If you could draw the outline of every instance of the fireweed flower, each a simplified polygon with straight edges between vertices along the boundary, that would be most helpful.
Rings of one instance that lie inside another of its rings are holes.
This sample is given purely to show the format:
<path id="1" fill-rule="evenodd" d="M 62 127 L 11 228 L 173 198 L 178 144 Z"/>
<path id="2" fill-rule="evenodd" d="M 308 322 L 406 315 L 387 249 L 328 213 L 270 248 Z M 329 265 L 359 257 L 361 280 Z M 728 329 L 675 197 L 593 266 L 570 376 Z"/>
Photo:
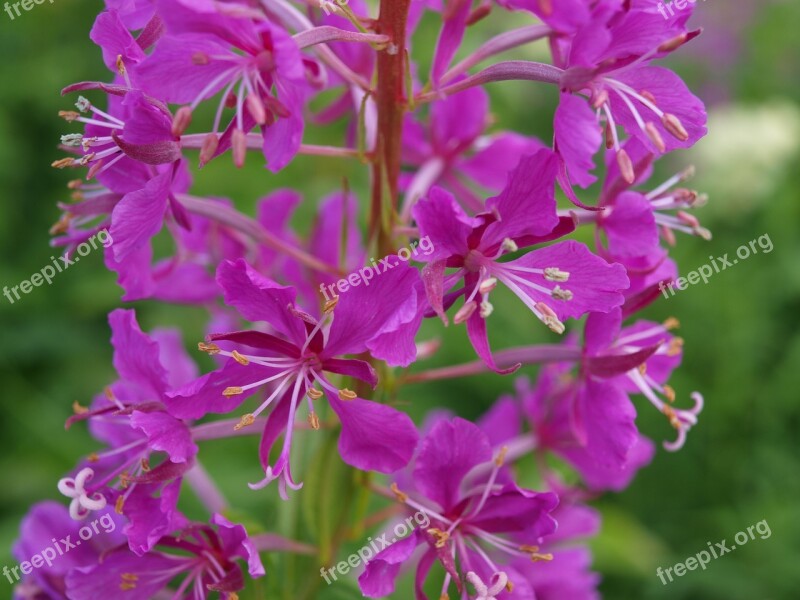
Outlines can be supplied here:
<path id="1" fill-rule="evenodd" d="M 106 553 L 98 564 L 73 570 L 65 577 L 68 597 L 75 600 L 93 600 L 107 595 L 109 590 L 119 590 L 124 597 L 134 600 L 152 600 L 168 590 L 171 598 L 200 600 L 211 597 L 214 591 L 229 600 L 238 598 L 236 592 L 244 587 L 243 572 L 237 561 L 246 561 L 248 574 L 255 578 L 263 576 L 265 572 L 258 553 L 243 526 L 232 523 L 219 514 L 214 514 L 209 524 L 190 524 L 177 534 L 160 537 L 157 550 L 140 557 L 123 547 Z M 178 578 L 181 582 L 176 590 L 166 587 Z"/>
<path id="2" fill-rule="evenodd" d="M 91 434 L 98 440 L 108 445 L 108 449 L 93 453 L 82 463 L 75 475 L 59 481 L 58 490 L 71 500 L 70 513 L 73 518 L 82 519 L 108 505 L 130 519 L 124 530 L 133 551 L 140 555 L 147 552 L 160 535 L 171 531 L 184 520 L 176 508 L 182 475 L 193 466 L 197 448 L 186 425 L 166 412 L 162 402 L 168 390 L 183 384 L 195 375 L 196 369 L 184 352 L 176 335 L 171 332 L 159 332 L 155 340 L 140 330 L 133 311 L 119 309 L 110 314 L 115 367 L 122 378 L 113 384 L 87 409 L 76 405 L 76 414 L 68 420 L 67 426 L 79 421 L 88 421 Z"/>
<path id="3" fill-rule="evenodd" d="M 309 422 L 315 430 L 320 424 L 312 403 L 325 395 L 341 422 L 339 449 L 344 461 L 359 468 L 389 473 L 406 465 L 416 447 L 417 431 L 409 417 L 390 407 L 358 398 L 353 390 L 336 388 L 323 373 L 351 376 L 375 387 L 378 377 L 369 363 L 356 359 L 343 359 L 338 356 L 372 351 L 373 356 L 380 354 L 372 343 L 415 296 L 412 292 L 419 277 L 416 270 L 406 265 L 400 265 L 376 278 L 369 287 L 356 287 L 328 303 L 320 321 L 294 307 L 296 292 L 293 288 L 281 286 L 257 273 L 243 260 L 220 264 L 218 279 L 228 305 L 235 307 L 246 320 L 267 322 L 278 335 L 254 330 L 211 335 L 201 349 L 230 358 L 221 369 L 208 374 L 170 395 L 169 411 L 178 418 L 197 419 L 209 413 L 227 413 L 237 408 L 243 400 L 265 385 L 273 382 L 273 389 L 254 411 L 245 415 L 237 427 L 250 426 L 259 414 L 272 407 L 262 438 L 260 455 L 266 478 L 250 487 L 256 490 L 279 478 L 281 496 L 287 499 L 287 487 L 297 490 L 303 485 L 293 482 L 290 460 L 296 413 L 306 395 Z M 283 431 L 284 437 L 282 452 L 274 464 L 269 463 L 269 450 Z M 257 350 L 223 350 L 214 342 L 231 342 Z M 380 356 L 392 364 L 397 350 L 390 347 L 389 354 Z"/>
<path id="4" fill-rule="evenodd" d="M 494 455 L 488 438 L 476 425 L 459 418 L 438 420 L 423 439 L 411 474 L 405 479 L 410 487 L 401 490 L 396 483 L 392 487 L 398 501 L 405 505 L 409 512 L 423 512 L 430 520 L 430 527 L 425 531 L 416 530 L 410 535 L 378 553 L 367 565 L 359 580 L 362 593 L 369 598 L 381 598 L 393 593 L 396 576 L 418 547 L 425 549 L 416 567 L 416 592 L 418 598 L 424 598 L 422 588 L 433 564 L 438 560 L 446 572 L 440 597 L 445 597 L 452 582 L 461 594 L 466 593 L 465 579 L 474 588 L 477 598 L 486 599 L 513 587 L 514 597 L 533 598 L 529 584 L 513 567 L 500 565 L 518 558 L 537 561 L 551 558 L 538 552 L 542 537 L 552 534 L 557 526 L 550 514 L 559 502 L 555 494 L 535 492 L 517 487 L 504 468 L 504 450 Z"/>
<path id="5" fill-rule="evenodd" d="M 486 200 L 486 211 L 474 217 L 467 216 L 450 195 L 437 188 L 415 206 L 414 215 L 422 235 L 429 236 L 435 247 L 423 276 L 431 307 L 447 323 L 444 311 L 462 294 L 466 299 L 454 318 L 456 323 L 466 322 L 468 335 L 478 355 L 492 368 L 501 372 L 494 363 L 488 343 L 485 321 L 492 311 L 489 294 L 499 281 L 518 296 L 540 321 L 559 334 L 564 331 L 563 319 L 577 317 L 589 311 L 607 311 L 623 303 L 621 291 L 628 287 L 628 280 L 622 265 L 612 265 L 594 255 L 581 243 L 566 241 L 532 251 L 512 261 L 500 262 L 502 255 L 557 238 L 571 231 L 574 225 L 570 219 L 561 219 L 556 215 L 554 186 L 557 158 L 547 149 L 532 156 L 523 158 L 509 176 L 507 185 L 500 195 Z M 454 293 L 445 295 L 462 278 L 465 286 Z M 458 269 L 450 274 L 444 273 L 447 267 Z"/>
<path id="6" fill-rule="evenodd" d="M 622 311 L 616 308 L 607 314 L 592 313 L 586 321 L 583 345 L 576 359 L 581 366 L 576 378 L 571 376 L 568 364 L 559 363 L 546 367 L 534 390 L 523 394 L 523 407 L 531 423 L 533 438 L 538 449 L 554 451 L 576 467 L 590 486 L 599 489 L 621 489 L 626 486 L 637 469 L 648 463 L 652 455 L 651 443 L 640 436 L 635 425 L 636 411 L 628 395 L 641 394 L 660 412 L 664 414 L 677 433 L 677 440 L 663 443 L 666 450 L 675 451 L 682 447 L 703 406 L 703 398 L 698 392 L 692 393 L 693 408 L 683 409 L 673 407 L 677 394 L 666 382 L 681 360 L 683 341 L 668 331 L 677 325 L 672 319 L 664 325 L 641 320 L 630 327 L 621 328 Z"/>
<path id="7" fill-rule="evenodd" d="M 638 0 L 624 4 L 616 11 L 603 1 L 593 8 L 592 26 L 581 29 L 574 36 L 560 83 L 562 93 L 554 124 L 556 147 L 566 166 L 569 180 L 584 188 L 596 179 L 589 173 L 593 168 L 592 158 L 602 140 L 598 132 L 598 122 L 602 122 L 605 129 L 607 146 L 614 151 L 623 176 L 631 183 L 635 177 L 633 165 L 619 138 L 618 127 L 622 127 L 628 136 L 637 138 L 650 150 L 659 154 L 679 148 L 689 147 L 706 134 L 706 113 L 702 102 L 691 93 L 679 77 L 667 69 L 649 65 L 651 61 L 666 55 L 698 35 L 699 31 L 688 31 L 685 25 L 692 11 L 686 10 L 665 21 L 652 2 Z M 591 106 L 583 101 L 574 94 L 588 95 Z"/>
<path id="8" fill-rule="evenodd" d="M 250 12 L 238 13 L 233 5 L 216 4 L 208 9 L 177 0 L 165 0 L 159 3 L 159 12 L 168 33 L 157 42 L 154 52 L 137 69 L 145 90 L 167 101 L 184 105 L 176 114 L 174 129 L 181 134 L 190 123 L 193 112 L 201 102 L 222 92 L 211 133 L 206 137 L 201 153 L 201 163 L 232 146 L 235 165 L 243 165 L 247 146 L 245 134 L 258 125 L 262 127 L 263 149 L 268 168 L 277 172 L 289 163 L 300 148 L 304 128 L 303 109 L 311 88 L 305 62 L 298 45 L 286 31 L 265 18 L 255 20 Z M 224 137 L 220 139 L 221 120 L 226 104 L 236 110 Z"/>
<path id="9" fill-rule="evenodd" d="M 65 578 L 70 571 L 80 567 L 90 567 L 98 563 L 103 555 L 115 548 L 126 545 L 126 539 L 122 532 L 124 518 L 110 512 L 104 514 L 98 526 L 99 533 L 86 540 L 81 540 L 78 532 L 85 523 L 75 521 L 63 505 L 52 500 L 33 505 L 20 524 L 19 538 L 15 541 L 12 553 L 18 562 L 31 561 L 32 557 L 39 554 L 46 548 L 52 548 L 56 539 L 63 553 L 47 564 L 32 570 L 14 590 L 14 600 L 36 599 L 67 600 Z M 80 544 L 70 548 L 67 553 L 62 542 L 69 535 L 71 543 L 80 540 Z"/>

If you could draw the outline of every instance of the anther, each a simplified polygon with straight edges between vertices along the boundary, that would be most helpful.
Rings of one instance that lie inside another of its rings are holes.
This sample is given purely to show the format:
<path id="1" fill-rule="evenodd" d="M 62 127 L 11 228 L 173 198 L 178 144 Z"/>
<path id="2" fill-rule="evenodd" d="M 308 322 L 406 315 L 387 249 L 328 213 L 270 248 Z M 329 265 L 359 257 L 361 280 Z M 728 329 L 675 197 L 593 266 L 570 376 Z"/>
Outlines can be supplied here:
<path id="1" fill-rule="evenodd" d="M 255 416 L 250 413 L 243 415 L 239 423 L 234 426 L 234 430 L 237 431 L 247 426 L 252 425 L 255 421 Z"/>
<path id="2" fill-rule="evenodd" d="M 663 153 L 666 149 L 666 145 L 660 133 L 652 121 L 645 124 L 645 131 L 647 135 L 650 140 L 659 151 Z"/>
<path id="3" fill-rule="evenodd" d="M 674 403 L 676 398 L 676 394 L 673 388 L 668 385 L 664 385 L 663 388 L 665 396 L 670 403 Z"/>
<path id="4" fill-rule="evenodd" d="M 75 160 L 69 157 L 61 159 L 57 160 L 51 163 L 51 167 L 61 169 L 75 165 Z"/>
<path id="5" fill-rule="evenodd" d="M 556 267 L 544 268 L 544 276 L 546 280 L 554 282 L 566 282 L 569 280 L 570 274 L 569 272 L 563 271 Z"/>
<path id="6" fill-rule="evenodd" d="M 667 355 L 672 357 L 681 354 L 683 348 L 684 342 L 683 338 L 679 337 L 674 337 L 669 343 L 667 351 Z"/>
<path id="7" fill-rule="evenodd" d="M 472 315 L 478 307 L 476 302 L 470 301 L 464 305 L 459 309 L 454 317 L 454 323 L 459 324 L 466 322 Z"/>
<path id="8" fill-rule="evenodd" d="M 245 162 L 247 147 L 247 143 L 246 134 L 240 129 L 234 129 L 232 136 L 232 150 L 234 163 L 237 168 L 242 168 Z"/>
<path id="9" fill-rule="evenodd" d="M 231 386 L 224 389 L 222 394 L 227 397 L 235 396 L 243 393 L 243 387 Z"/>
<path id="10" fill-rule="evenodd" d="M 199 162 L 201 167 L 210 162 L 217 150 L 219 143 L 219 137 L 214 133 L 210 133 L 204 138 L 199 155 Z"/>
<path id="11" fill-rule="evenodd" d="M 486 294 L 494 290 L 497 285 L 497 278 L 491 277 L 482 281 L 479 286 L 479 290 L 481 294 Z"/>
<path id="12" fill-rule="evenodd" d="M 480 309 L 479 314 L 481 318 L 485 319 L 489 317 L 493 313 L 494 309 L 493 305 L 489 301 L 485 300 L 480 303 Z"/>
<path id="13" fill-rule="evenodd" d="M 437 528 L 430 528 L 426 531 L 436 539 L 434 546 L 439 549 L 444 548 L 450 538 L 450 534 Z"/>
<path id="14" fill-rule="evenodd" d="M 505 253 L 511 253 L 515 252 L 519 250 L 518 245 L 510 238 L 505 238 L 502 243 L 501 247 Z"/>
<path id="15" fill-rule="evenodd" d="M 115 503 L 115 512 L 120 515 L 124 514 L 123 513 L 124 503 L 125 498 L 123 495 L 119 495 Z"/>
<path id="16" fill-rule="evenodd" d="M 76 147 L 81 146 L 83 139 L 83 134 L 66 134 L 61 136 L 61 143 L 66 146 L 71 147 Z"/>
<path id="17" fill-rule="evenodd" d="M 62 111 L 64 110 L 58 112 L 58 116 L 64 119 L 69 122 L 77 120 L 80 116 L 79 112 L 71 111 Z"/>
<path id="18" fill-rule="evenodd" d="M 393 492 L 396 498 L 400 502 L 405 503 L 408 499 L 408 495 L 402 492 L 399 488 L 398 484 L 394 481 L 390 486 L 391 491 Z"/>
<path id="19" fill-rule="evenodd" d="M 150 463 L 148 458 L 146 457 L 145 457 L 141 459 L 140 463 L 143 471 L 148 473 L 151 469 Z"/>
<path id="20" fill-rule="evenodd" d="M 205 352 L 209 354 L 209 355 L 213 355 L 217 354 L 221 352 L 221 348 L 217 345 L 213 343 L 208 343 L 200 342 L 198 344 L 198 348 L 201 352 Z"/>
<path id="21" fill-rule="evenodd" d="M 323 392 L 315 388 L 312 387 L 308 389 L 307 393 L 308 397 L 312 399 L 312 400 L 316 400 L 322 397 L 323 396 Z"/>
<path id="22" fill-rule="evenodd" d="M 659 52 L 671 52 L 675 50 L 685 43 L 688 37 L 686 33 L 683 33 L 660 45 L 658 49 Z"/>
<path id="23" fill-rule="evenodd" d="M 567 301 L 572 300 L 574 294 L 569 290 L 562 289 L 557 284 L 552 291 L 552 296 L 557 299 Z"/>
<path id="24" fill-rule="evenodd" d="M 339 297 L 338 295 L 329 300 L 325 303 L 323 307 L 323 314 L 330 314 L 334 310 L 337 305 L 339 301 Z"/>
<path id="25" fill-rule="evenodd" d="M 679 118 L 674 115 L 666 112 L 662 117 L 662 123 L 669 133 L 679 140 L 684 142 L 689 139 L 689 135 Z"/>
<path id="26" fill-rule="evenodd" d="M 320 423 L 318 415 L 313 411 L 308 414 L 308 421 L 310 425 L 313 430 L 320 430 Z"/>
<path id="27" fill-rule="evenodd" d="M 172 123 L 172 134 L 175 136 L 181 136 L 190 125 L 192 121 L 192 109 L 186 105 L 177 110 Z"/>
<path id="28" fill-rule="evenodd" d="M 496 467 L 502 467 L 509 449 L 507 446 L 503 446 L 500 450 L 497 456 L 494 460 Z"/>
<path id="29" fill-rule="evenodd" d="M 72 407 L 74 414 L 78 415 L 87 413 L 89 410 L 88 408 L 81 405 L 77 400 L 72 403 Z"/>
<path id="30" fill-rule="evenodd" d="M 232 358 L 238 363 L 244 366 L 250 365 L 250 361 L 242 355 L 237 351 L 233 350 L 231 354 Z"/>
<path id="31" fill-rule="evenodd" d="M 675 317 L 668 317 L 663 323 L 664 328 L 668 330 L 672 330 L 680 328 L 680 321 Z"/>
<path id="32" fill-rule="evenodd" d="M 341 400 L 346 401 L 351 401 L 357 398 L 357 394 L 353 391 L 345 388 L 338 391 L 338 396 Z"/>
<path id="33" fill-rule="evenodd" d="M 635 171 L 630 157 L 625 149 L 621 149 L 615 154 L 621 175 L 628 184 L 633 184 L 635 180 Z"/>

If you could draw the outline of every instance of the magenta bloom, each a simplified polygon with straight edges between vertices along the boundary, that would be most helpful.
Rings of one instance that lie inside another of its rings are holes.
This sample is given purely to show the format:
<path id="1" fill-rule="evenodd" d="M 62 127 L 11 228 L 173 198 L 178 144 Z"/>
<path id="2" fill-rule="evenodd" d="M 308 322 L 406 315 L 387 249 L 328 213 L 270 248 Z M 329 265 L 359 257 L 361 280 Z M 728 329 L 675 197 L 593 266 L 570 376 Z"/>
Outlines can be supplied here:
<path id="1" fill-rule="evenodd" d="M 148 551 L 160 536 L 185 522 L 176 508 L 182 475 L 193 466 L 197 449 L 188 427 L 183 422 L 167 413 L 162 402 L 168 390 L 183 384 L 195 375 L 195 367 L 184 353 L 177 336 L 170 331 L 157 334 L 158 342 L 139 330 L 133 311 L 119 309 L 109 315 L 112 331 L 112 344 L 115 349 L 114 364 L 122 379 L 107 388 L 106 393 L 96 399 L 90 410 L 82 409 L 68 421 L 68 426 L 77 421 L 88 420 L 92 436 L 109 446 L 106 450 L 93 453 L 71 477 L 59 481 L 59 491 L 71 499 L 70 514 L 76 520 L 109 506 L 125 515 L 130 521 L 124 531 L 134 552 L 142 554 Z"/>
<path id="2" fill-rule="evenodd" d="M 410 512 L 422 512 L 430 518 L 430 527 L 425 531 L 415 530 L 411 535 L 378 553 L 358 579 L 362 593 L 369 598 L 381 598 L 393 593 L 396 578 L 401 568 L 419 545 L 424 549 L 416 571 L 416 598 L 425 599 L 422 588 L 433 564 L 438 560 L 446 572 L 442 595 L 446 593 L 452 581 L 461 592 L 467 580 L 479 592 L 481 587 L 503 589 L 510 580 L 514 586 L 514 597 L 533 599 L 532 593 L 524 578 L 511 567 L 499 566 L 495 561 L 507 562 L 518 557 L 539 559 L 538 548 L 542 537 L 555 532 L 556 524 L 550 514 L 559 502 L 555 494 L 535 492 L 518 487 L 502 467 L 504 450 L 495 458 L 488 437 L 475 425 L 458 417 L 451 420 L 439 420 L 430 430 L 421 443 L 410 478 L 410 488 L 397 491 L 398 500 L 404 503 Z M 514 536 L 516 543 L 502 536 Z"/>
<path id="3" fill-rule="evenodd" d="M 250 577 L 262 577 L 265 572 L 258 553 L 243 526 L 232 523 L 216 513 L 208 525 L 196 524 L 187 527 L 176 535 L 166 535 L 159 540 L 159 549 L 140 557 L 121 547 L 105 555 L 100 563 L 93 566 L 75 569 L 67 575 L 66 581 L 69 598 L 73 600 L 93 600 L 105 596 L 109 590 L 119 590 L 124 597 L 133 600 L 151 600 L 177 578 L 183 578 L 180 585 L 169 598 L 200 600 L 217 596 L 213 592 L 219 592 L 222 598 L 236 598 L 235 593 L 244 587 L 244 576 L 237 560 L 245 560 Z"/>
<path id="4" fill-rule="evenodd" d="M 158 41 L 154 51 L 137 70 L 145 90 L 169 102 L 188 105 L 179 111 L 178 129 L 185 129 L 193 111 L 203 101 L 223 91 L 212 132 L 207 139 L 203 152 L 205 159 L 232 146 L 236 164 L 242 166 L 246 149 L 245 134 L 258 125 L 262 127 L 263 151 L 269 168 L 277 172 L 287 165 L 298 151 L 302 140 L 304 126 L 303 111 L 306 99 L 311 89 L 306 76 L 306 68 L 298 45 L 286 31 L 267 20 L 254 20 L 244 12 L 222 3 L 163 0 L 159 4 L 159 13 L 166 26 L 167 34 Z M 223 138 L 218 137 L 222 112 L 229 99 L 234 99 L 235 114 Z"/>
<path id="5" fill-rule="evenodd" d="M 558 333 L 565 331 L 562 319 L 578 317 L 589 311 L 607 311 L 623 303 L 621 291 L 629 287 L 623 266 L 610 264 L 595 256 L 581 243 L 566 241 L 531 251 L 514 260 L 503 262 L 499 260 L 504 254 L 560 237 L 575 227 L 570 219 L 559 219 L 556 211 L 554 189 L 556 158 L 549 150 L 543 150 L 532 156 L 524 158 L 509 177 L 507 185 L 500 195 L 486 200 L 486 212 L 470 218 L 448 193 L 436 188 L 415 207 L 414 215 L 422 234 L 429 237 L 435 246 L 423 275 L 429 299 L 434 310 L 446 322 L 444 311 L 462 294 L 466 300 L 455 316 L 456 323 L 466 322 L 468 334 L 477 353 L 489 366 L 498 371 L 489 349 L 485 321 L 492 311 L 489 294 L 499 281 L 517 295 L 539 320 Z M 463 278 L 464 287 L 450 294 L 446 293 Z M 458 269 L 450 274 L 444 273 L 447 267 Z M 569 289 L 561 286 L 568 283 Z"/>
<path id="6" fill-rule="evenodd" d="M 250 486 L 258 489 L 279 478 L 281 495 L 286 498 L 286 487 L 300 489 L 291 476 L 290 459 L 296 414 L 306 394 L 311 425 L 319 427 L 312 401 L 325 395 L 342 423 L 339 450 L 345 462 L 359 468 L 389 473 L 405 466 L 411 457 L 417 442 L 417 430 L 408 416 L 390 407 L 358 398 L 352 390 L 336 388 L 324 373 L 350 376 L 375 386 L 378 378 L 371 365 L 363 360 L 338 358 L 343 355 L 359 354 L 368 350 L 392 363 L 398 350 L 389 346 L 384 357 L 373 342 L 385 331 L 390 331 L 406 304 L 415 299 L 414 289 L 418 279 L 416 270 L 406 265 L 399 265 L 375 278 L 369 286 L 355 287 L 331 302 L 320 321 L 294 307 L 296 292 L 293 288 L 281 286 L 257 273 L 243 260 L 221 263 L 217 279 L 224 292 L 226 303 L 235 307 L 247 320 L 267 322 L 275 334 L 252 330 L 212 335 L 207 350 L 230 358 L 223 368 L 208 374 L 170 395 L 169 410 L 176 417 L 194 419 L 210 413 L 227 413 L 237 408 L 243 400 L 267 384 L 274 382 L 269 396 L 241 420 L 245 427 L 269 407 L 274 408 L 266 421 L 260 454 L 266 474 L 264 480 Z M 269 451 L 282 431 L 284 435 L 283 450 L 275 464 L 269 464 Z M 256 350 L 228 351 L 220 349 L 214 342 L 229 342 Z"/>
<path id="7" fill-rule="evenodd" d="M 686 22 L 691 15 L 691 7 L 666 21 L 650 0 L 637 0 L 625 3 L 617 10 L 611 7 L 612 2 L 600 2 L 593 8 L 592 25 L 578 30 L 571 42 L 561 82 L 563 92 L 554 122 L 556 146 L 566 166 L 570 181 L 586 188 L 596 179 L 590 173 L 594 166 L 592 159 L 602 140 L 597 118 L 603 117 L 608 147 L 614 150 L 624 176 L 630 183 L 636 175 L 630 158 L 621 146 L 617 127 L 622 128 L 628 136 L 637 138 L 652 152 L 659 154 L 679 148 L 689 147 L 706 134 L 706 113 L 703 103 L 690 92 L 681 79 L 668 69 L 649 65 L 652 60 L 662 57 L 700 33 L 687 31 Z M 590 105 L 574 94 L 589 96 Z"/>

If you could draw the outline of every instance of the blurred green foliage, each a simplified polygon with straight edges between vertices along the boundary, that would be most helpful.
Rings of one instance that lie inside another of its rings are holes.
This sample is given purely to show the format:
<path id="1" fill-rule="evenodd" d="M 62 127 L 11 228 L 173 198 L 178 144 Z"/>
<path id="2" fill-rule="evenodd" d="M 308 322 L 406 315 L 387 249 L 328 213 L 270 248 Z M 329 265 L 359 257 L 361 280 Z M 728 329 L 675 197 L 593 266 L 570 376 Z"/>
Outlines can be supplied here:
<path id="1" fill-rule="evenodd" d="M 673 455 L 661 450 L 625 493 L 598 500 L 605 516 L 603 532 L 593 544 L 605 598 L 768 600 L 796 599 L 800 581 L 796 563 L 800 550 L 800 457 L 800 334 L 800 272 L 798 134 L 800 75 L 798 71 L 800 6 L 786 2 L 758 6 L 739 36 L 678 58 L 673 64 L 696 90 L 713 79 L 736 105 L 739 119 L 715 107 L 717 129 L 693 151 L 676 155 L 659 164 L 655 182 L 695 160 L 704 170 L 698 179 L 712 203 L 698 215 L 715 234 L 712 243 L 682 237 L 674 253 L 684 274 L 767 233 L 775 251 L 759 254 L 648 309 L 646 318 L 679 317 L 686 343 L 684 364 L 671 381 L 682 402 L 693 389 L 703 391 L 707 406 L 683 451 Z M 12 564 L 9 551 L 21 518 L 34 501 L 57 497 L 55 481 L 95 446 L 82 427 L 63 431 L 73 400 L 85 404 L 114 377 L 105 315 L 119 304 L 119 291 L 97 252 L 13 305 L 0 297 L 0 367 L 3 401 L 0 507 L 0 564 Z M 55 116 L 73 101 L 59 97 L 58 90 L 74 81 L 107 77 L 100 56 L 86 36 L 100 1 L 45 4 L 13 21 L 0 12 L 0 139 L 0 252 L 0 285 L 14 286 L 51 261 L 47 230 L 58 217 L 55 201 L 66 200 L 68 173 L 49 169 L 60 133 L 74 130 Z M 362 505 L 355 482 L 348 491 L 331 487 L 330 441 L 324 436 L 304 436 L 298 463 L 309 472 L 306 486 L 291 503 L 280 502 L 274 489 L 251 493 L 244 484 L 260 477 L 253 438 L 209 443 L 203 450 L 204 461 L 243 516 L 257 527 L 314 540 L 338 529 L 337 511 Z M 258 197 L 280 186 L 297 185 L 314 201 L 338 188 L 346 176 L 355 190 L 364 189 L 364 168 L 334 160 L 301 159 L 276 178 L 253 162 L 236 175 L 225 157 L 196 176 L 200 191 L 229 197 L 250 210 Z M 513 390 L 513 380 L 487 376 L 408 387 L 400 396 L 418 420 L 432 406 L 446 406 L 471 419 L 480 415 L 498 395 Z M 517 83 L 493 87 L 493 106 L 499 125 L 549 138 L 554 92 Z M 655 574 L 656 566 L 667 567 L 766 518 L 773 533 L 663 587 Z M 514 298 L 499 295 L 491 329 L 496 348 L 551 339 Z M 316 586 L 319 566 L 314 560 L 265 558 L 271 574 L 252 589 L 252 596 L 291 596 L 280 582 L 296 577 Z M 203 310 L 136 303 L 142 327 L 179 326 L 190 343 L 202 336 Z M 426 333 L 442 337 L 445 349 L 425 367 L 472 360 L 463 329 L 426 324 Z M 659 442 L 674 435 L 662 418 L 638 398 L 641 430 Z M 720 0 L 702 5 L 696 22 L 712 31 L 735 8 Z M 359 598 L 352 581 L 320 589 L 319 598 Z M 435 30 L 425 23 L 414 51 L 431 46 Z M 317 514 L 317 494 L 336 497 L 327 514 Z M 310 133 L 314 142 L 331 142 L 338 133 Z M 772 123 L 779 139 L 763 136 L 765 120 Z M 724 70 L 714 52 L 724 53 L 731 66 Z M 744 173 L 743 184 L 728 185 L 730 177 Z M 736 126 L 743 129 L 741 137 L 725 138 Z M 367 533 L 348 543 L 354 549 L 362 544 Z M 749 120 L 757 111 L 758 127 Z"/>

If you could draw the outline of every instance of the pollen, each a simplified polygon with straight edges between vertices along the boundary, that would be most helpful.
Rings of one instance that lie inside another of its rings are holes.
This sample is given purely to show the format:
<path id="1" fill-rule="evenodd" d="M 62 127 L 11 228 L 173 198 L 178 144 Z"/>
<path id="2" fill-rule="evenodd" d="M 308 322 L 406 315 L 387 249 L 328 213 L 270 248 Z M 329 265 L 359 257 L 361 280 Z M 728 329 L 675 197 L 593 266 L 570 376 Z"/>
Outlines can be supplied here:
<path id="1" fill-rule="evenodd" d="M 675 356 L 681 354 L 683 348 L 684 342 L 683 338 L 679 337 L 674 337 L 669 343 L 667 351 L 667 356 Z"/>
<path id="2" fill-rule="evenodd" d="M 243 415 L 239 423 L 234 426 L 234 430 L 237 431 L 247 426 L 252 425 L 255 421 L 255 416 L 250 413 Z"/>
<path id="3" fill-rule="evenodd" d="M 235 396 L 243 393 L 243 388 L 236 386 L 226 387 L 222 394 L 227 397 Z"/>
<path id="4" fill-rule="evenodd" d="M 533 562 L 546 561 L 552 561 L 554 556 L 550 553 L 539 553 L 539 546 L 522 545 L 524 546 L 520 546 L 520 550 L 524 552 L 530 556 Z"/>
<path id="5" fill-rule="evenodd" d="M 674 429 L 681 430 L 681 423 L 675 411 L 672 407 L 668 405 L 664 405 L 662 409 L 663 414 L 667 416 Z"/>
<path id="6" fill-rule="evenodd" d="M 450 538 L 450 534 L 437 528 L 430 528 L 426 531 L 436 539 L 434 546 L 439 549 L 444 548 Z"/>
<path id="7" fill-rule="evenodd" d="M 562 289 L 560 286 L 556 285 L 552 292 L 552 296 L 559 300 L 568 301 L 573 299 L 573 293 L 569 290 Z"/>
<path id="8" fill-rule="evenodd" d="M 500 450 L 497 456 L 494 461 L 497 467 L 502 467 L 509 449 L 507 446 L 503 446 Z"/>
<path id="9" fill-rule="evenodd" d="M 664 394 L 670 403 L 674 403 L 676 398 L 676 394 L 673 388 L 672 387 L 668 385 L 663 385 Z"/>
<path id="10" fill-rule="evenodd" d="M 238 351 L 234 350 L 231 354 L 232 358 L 238 363 L 244 366 L 250 365 L 250 361 L 242 355 L 238 352 Z"/>
<path id="11" fill-rule="evenodd" d="M 511 253 L 515 252 L 519 250 L 518 245 L 510 238 L 505 238 L 502 243 L 501 248 L 507 253 Z"/>
<path id="12" fill-rule="evenodd" d="M 554 282 L 567 282 L 571 273 L 563 271 L 556 267 L 544 268 L 544 276 L 546 280 Z"/>
<path id="13" fill-rule="evenodd" d="M 405 503 L 408 499 L 408 495 L 402 492 L 399 488 L 398 484 L 395 482 L 393 482 L 390 487 L 391 491 L 392 491 L 399 502 Z"/>
<path id="14" fill-rule="evenodd" d="M 81 405 L 78 401 L 74 401 L 72 405 L 72 407 L 74 414 L 78 415 L 79 414 L 84 414 L 88 412 L 88 408 L 85 407 Z"/>
<path id="15" fill-rule="evenodd" d="M 128 591 L 136 588 L 139 577 L 135 574 L 129 573 L 122 573 L 120 577 L 120 583 L 119 588 L 123 591 Z"/>
<path id="16" fill-rule="evenodd" d="M 313 430 L 320 430 L 320 423 L 318 415 L 313 411 L 308 414 L 308 421 L 310 425 Z"/>
<path id="17" fill-rule="evenodd" d="M 210 355 L 214 355 L 222 352 L 219 346 L 213 343 L 208 343 L 200 342 L 198 344 L 198 348 L 201 352 L 205 352 Z"/>
<path id="18" fill-rule="evenodd" d="M 323 314 L 328 314 L 332 312 L 335 308 L 339 300 L 339 296 L 334 296 L 333 298 L 325 303 L 323 309 Z"/>
<path id="19" fill-rule="evenodd" d="M 69 157 L 66 158 L 60 159 L 52 162 L 50 167 L 61 169 L 75 165 L 75 159 Z"/>
<path id="20" fill-rule="evenodd" d="M 95 463 L 99 461 L 99 455 L 95 452 L 93 452 L 89 454 L 87 458 L 88 462 L 93 463 Z"/>
<path id="21" fill-rule="evenodd" d="M 64 119 L 69 122 L 74 121 L 81 117 L 79 112 L 73 111 L 59 111 L 58 116 Z"/>
<path id="22" fill-rule="evenodd" d="M 349 401 L 353 400 L 357 398 L 357 394 L 353 391 L 345 388 L 338 391 L 338 396 L 341 400 L 345 401 Z"/>
<path id="23" fill-rule="evenodd" d="M 663 322 L 663 326 L 668 330 L 672 330 L 680 328 L 680 323 L 678 319 L 674 317 L 669 317 Z"/>
<path id="24" fill-rule="evenodd" d="M 308 389 L 307 394 L 310 399 L 315 400 L 319 399 L 323 396 L 323 392 L 313 387 Z"/>

